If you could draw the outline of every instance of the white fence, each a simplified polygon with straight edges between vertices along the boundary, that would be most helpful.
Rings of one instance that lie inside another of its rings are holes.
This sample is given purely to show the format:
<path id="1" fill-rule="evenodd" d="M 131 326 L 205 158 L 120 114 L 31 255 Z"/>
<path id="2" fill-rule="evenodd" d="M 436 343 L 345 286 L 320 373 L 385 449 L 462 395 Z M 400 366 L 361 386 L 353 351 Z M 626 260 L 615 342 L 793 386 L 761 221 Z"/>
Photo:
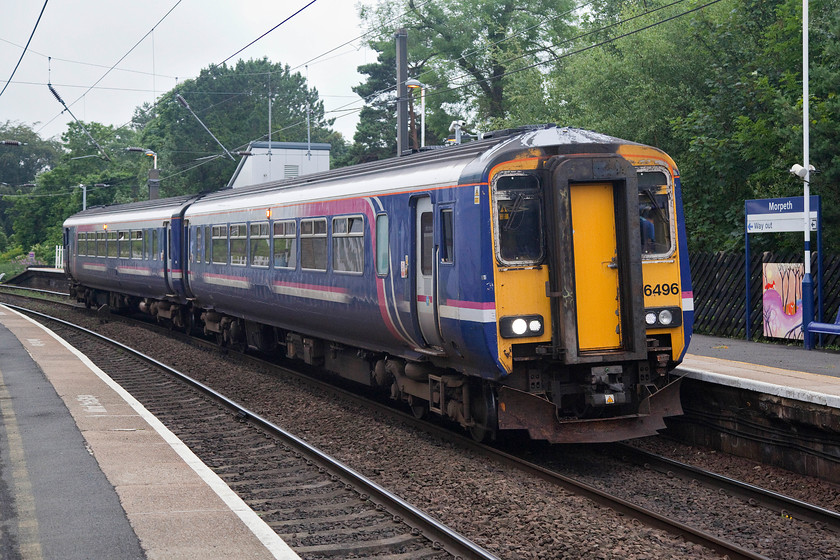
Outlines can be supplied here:
<path id="1" fill-rule="evenodd" d="M 55 263 L 54 268 L 64 270 L 64 247 L 61 245 L 56 245 L 55 248 Z"/>

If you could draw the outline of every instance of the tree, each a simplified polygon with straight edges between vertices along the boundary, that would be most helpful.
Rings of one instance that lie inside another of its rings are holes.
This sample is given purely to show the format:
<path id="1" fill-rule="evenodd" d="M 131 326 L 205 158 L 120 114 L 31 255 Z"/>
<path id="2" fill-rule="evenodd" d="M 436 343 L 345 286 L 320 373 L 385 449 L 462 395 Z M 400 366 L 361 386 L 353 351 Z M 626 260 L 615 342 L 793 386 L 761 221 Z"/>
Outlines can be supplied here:
<path id="1" fill-rule="evenodd" d="M 365 106 L 360 110 L 359 121 L 354 137 L 354 143 L 350 150 L 352 163 L 360 163 L 387 158 L 396 154 L 396 77 L 395 73 L 396 61 L 395 48 L 391 47 L 384 41 L 372 44 L 379 52 L 377 62 L 358 67 L 359 72 L 369 76 L 365 82 L 353 87 L 353 91 L 365 100 Z"/>
<path id="2" fill-rule="evenodd" d="M 268 139 L 268 105 L 271 98 L 272 141 L 304 141 L 307 136 L 306 114 L 309 106 L 312 141 L 334 143 L 337 147 L 344 143 L 342 137 L 329 129 L 331 121 L 325 120 L 323 104 L 314 88 L 308 88 L 304 77 L 299 73 L 292 73 L 290 68 L 264 58 L 259 60 L 238 61 L 235 66 L 213 66 L 202 70 L 197 78 L 185 81 L 164 95 L 156 107 L 154 116 L 147 110 L 137 111 L 134 118 L 137 126 L 142 128 L 138 142 L 157 153 L 162 180 L 161 195 L 166 196 L 216 190 L 225 186 L 238 164 L 227 157 L 222 149 L 191 114 L 177 100 L 176 95 L 182 96 L 201 120 L 229 151 L 245 149 L 250 141 Z"/>
<path id="3" fill-rule="evenodd" d="M 51 140 L 43 140 L 29 126 L 8 121 L 0 126 L 0 141 L 7 140 L 22 142 L 21 146 L 0 145 L 0 194 L 7 195 L 13 195 L 22 189 L 21 185 L 34 183 L 37 174 L 50 168 L 58 158 L 61 150 L 59 143 Z M 0 201 L 0 232 L 4 232 L 4 237 L 11 236 L 13 232 L 11 220 L 8 215 L 8 210 L 13 204 L 13 199 L 2 197 Z"/>
<path id="4" fill-rule="evenodd" d="M 140 164 L 137 158 L 126 154 L 123 149 L 133 143 L 135 134 L 132 130 L 93 123 L 71 123 L 62 138 L 65 151 L 51 168 L 39 174 L 35 180 L 35 188 L 18 189 L 13 199 L 13 205 L 8 212 L 13 224 L 15 244 L 26 250 L 39 244 L 57 245 L 62 243 L 62 223 L 66 218 L 82 209 L 83 190 L 79 185 L 86 185 L 88 207 L 144 199 L 148 195 L 140 187 L 137 177 Z M 104 149 L 107 159 L 92 142 L 82 125 Z"/>
<path id="5" fill-rule="evenodd" d="M 600 0 L 583 25 L 584 34 L 553 75 L 548 88 L 557 100 L 556 122 L 592 129 L 664 148 L 676 161 L 681 172 L 690 250 L 733 250 L 743 246 L 743 203 L 744 199 L 801 195 L 801 185 L 786 171 L 801 158 L 801 3 L 796 0 L 742 0 L 718 4 L 690 13 L 687 5 L 668 6 L 665 2 Z M 839 12 L 833 0 L 811 1 L 811 155 L 813 164 L 823 172 L 812 181 L 813 190 L 835 202 L 825 205 L 826 244 L 839 237 L 838 219 L 828 219 L 840 204 L 836 187 L 840 169 L 835 147 L 840 139 L 840 103 L 837 99 Z M 758 251 L 766 243 L 783 241 L 783 249 L 800 248 L 801 239 L 775 237 L 755 240 Z"/>
<path id="6" fill-rule="evenodd" d="M 483 129 L 519 124 L 518 119 L 524 114 L 534 114 L 522 110 L 522 92 L 540 81 L 539 65 L 558 55 L 558 46 L 570 33 L 570 23 L 574 18 L 571 1 L 565 0 L 533 0 L 529 2 L 518 0 L 455 0 L 445 3 L 418 3 L 413 0 L 381 0 L 374 8 L 361 7 L 360 15 L 370 28 L 383 31 L 371 43 L 371 47 L 382 53 L 390 51 L 396 15 L 404 11 L 399 25 L 408 30 L 408 60 L 410 76 L 430 86 L 427 95 L 427 128 L 439 138 L 446 138 L 450 122 L 455 118 L 469 120 L 473 127 Z M 546 102 L 543 87 L 531 91 L 529 99 L 539 97 L 542 103 Z M 371 112 L 370 118 L 381 120 L 382 115 Z M 372 76 L 371 84 L 383 81 Z M 360 132 L 369 132 L 360 124 Z M 392 65 L 389 73 L 396 73 Z"/>

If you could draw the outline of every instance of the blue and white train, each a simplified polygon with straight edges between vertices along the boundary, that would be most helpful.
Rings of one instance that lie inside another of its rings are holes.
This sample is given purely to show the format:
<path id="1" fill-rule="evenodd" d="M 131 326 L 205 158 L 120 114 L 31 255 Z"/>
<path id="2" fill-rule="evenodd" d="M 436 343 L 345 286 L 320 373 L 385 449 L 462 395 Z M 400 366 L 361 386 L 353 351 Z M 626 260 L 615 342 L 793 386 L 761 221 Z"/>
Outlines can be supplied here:
<path id="1" fill-rule="evenodd" d="M 680 414 L 678 382 L 669 383 L 669 373 L 682 359 L 691 335 L 693 307 L 678 170 L 670 157 L 658 149 L 583 130 L 548 126 L 495 132 L 476 142 L 287 180 L 208 194 L 88 209 L 65 220 L 66 260 L 73 296 L 91 306 L 109 305 L 112 310 L 140 310 L 187 330 L 199 329 L 226 345 L 277 351 L 367 385 L 382 387 L 418 415 L 437 414 L 464 426 L 477 439 L 493 438 L 501 430 L 526 430 L 532 438 L 558 442 L 611 441 L 656 433 L 666 416 Z"/>

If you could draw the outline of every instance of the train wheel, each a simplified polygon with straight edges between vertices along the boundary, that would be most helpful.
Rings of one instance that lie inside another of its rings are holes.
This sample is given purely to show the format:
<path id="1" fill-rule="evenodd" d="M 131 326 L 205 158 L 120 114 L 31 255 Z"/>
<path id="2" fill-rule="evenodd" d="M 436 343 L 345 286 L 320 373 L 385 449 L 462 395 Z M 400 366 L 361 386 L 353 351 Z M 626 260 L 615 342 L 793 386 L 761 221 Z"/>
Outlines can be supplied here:
<path id="1" fill-rule="evenodd" d="M 182 323 L 184 327 L 184 331 L 187 335 L 191 335 L 194 333 L 196 320 L 193 311 L 190 309 L 183 308 L 181 311 L 182 315 Z"/>
<path id="2" fill-rule="evenodd" d="M 409 395 L 409 406 L 414 417 L 418 419 L 423 419 L 426 415 L 428 411 L 428 407 L 426 401 Z"/>
<path id="3" fill-rule="evenodd" d="M 469 429 L 470 435 L 475 441 L 480 442 L 495 438 L 497 426 L 497 419 L 496 398 L 493 390 L 487 383 L 483 383 L 479 386 L 474 384 L 470 386 L 470 412 L 473 422 Z"/>

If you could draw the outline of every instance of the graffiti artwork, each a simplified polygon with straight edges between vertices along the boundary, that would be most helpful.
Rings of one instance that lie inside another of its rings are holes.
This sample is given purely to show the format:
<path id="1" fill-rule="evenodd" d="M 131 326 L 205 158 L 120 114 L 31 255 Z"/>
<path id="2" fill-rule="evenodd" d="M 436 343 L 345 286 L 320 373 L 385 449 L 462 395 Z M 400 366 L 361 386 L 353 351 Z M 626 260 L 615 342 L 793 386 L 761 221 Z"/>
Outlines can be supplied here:
<path id="1" fill-rule="evenodd" d="M 802 321 L 802 279 L 804 275 L 804 263 L 763 263 L 763 314 L 764 336 L 769 337 L 803 340 Z"/>

